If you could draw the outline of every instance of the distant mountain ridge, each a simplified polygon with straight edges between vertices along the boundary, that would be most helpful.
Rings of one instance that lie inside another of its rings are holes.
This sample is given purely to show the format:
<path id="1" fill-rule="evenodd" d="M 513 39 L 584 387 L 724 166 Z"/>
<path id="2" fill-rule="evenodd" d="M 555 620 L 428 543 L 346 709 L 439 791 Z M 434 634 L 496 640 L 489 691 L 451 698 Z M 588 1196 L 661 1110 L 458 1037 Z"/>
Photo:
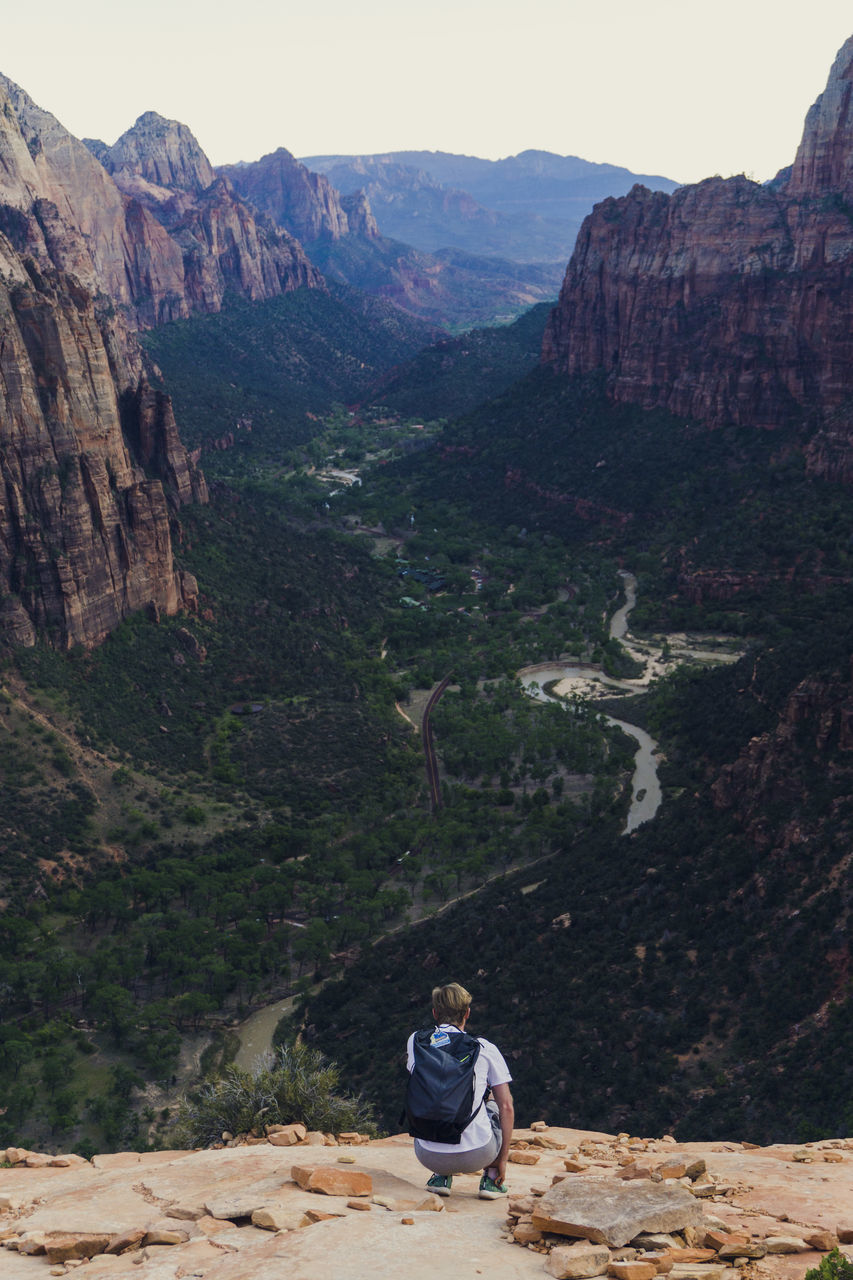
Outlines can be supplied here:
<path id="1" fill-rule="evenodd" d="M 312 172 L 283 147 L 254 162 L 222 167 L 219 172 L 243 198 L 301 241 L 311 259 L 328 278 L 379 296 L 432 324 L 471 324 L 511 318 L 535 303 L 555 298 L 567 254 L 561 257 L 560 266 L 520 266 L 517 262 L 492 256 L 488 239 L 474 237 L 475 250 L 451 246 L 436 254 L 380 232 L 368 196 L 358 183 L 342 194 L 327 176 Z"/>
<path id="2" fill-rule="evenodd" d="M 563 262 L 570 256 L 578 229 L 593 204 L 609 196 L 625 194 L 637 181 L 657 190 L 672 192 L 679 184 L 663 176 L 639 175 L 620 167 L 542 151 L 531 150 L 497 161 L 443 152 L 405 151 L 359 156 L 314 156 L 303 159 L 309 168 L 324 174 L 345 194 L 363 187 L 383 233 L 430 252 L 451 247 L 498 255 L 519 262 Z"/>

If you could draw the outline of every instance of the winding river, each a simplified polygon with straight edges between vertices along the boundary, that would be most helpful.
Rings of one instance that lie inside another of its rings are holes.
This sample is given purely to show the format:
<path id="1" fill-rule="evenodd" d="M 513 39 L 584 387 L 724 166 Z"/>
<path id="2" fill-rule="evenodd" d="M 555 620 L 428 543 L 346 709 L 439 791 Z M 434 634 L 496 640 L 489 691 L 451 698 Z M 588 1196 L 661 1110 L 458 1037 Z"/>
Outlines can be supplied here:
<path id="1" fill-rule="evenodd" d="M 632 798 L 623 834 L 628 834 L 640 825 L 654 817 L 661 803 L 661 792 L 657 769 L 657 743 L 640 727 L 607 715 L 607 722 L 616 726 L 637 742 L 632 781 Z M 528 694 L 541 701 L 554 701 L 566 705 L 562 699 L 547 692 L 545 686 L 554 682 L 569 682 L 569 688 L 579 689 L 578 681 L 595 682 L 600 692 L 606 687 L 637 692 L 638 685 L 608 677 L 597 667 L 575 663 L 553 662 L 523 668 L 517 674 Z M 627 635 L 629 614 L 636 602 L 636 579 L 630 574 L 623 572 L 626 602 L 614 615 L 610 624 L 610 637 L 622 640 Z"/>

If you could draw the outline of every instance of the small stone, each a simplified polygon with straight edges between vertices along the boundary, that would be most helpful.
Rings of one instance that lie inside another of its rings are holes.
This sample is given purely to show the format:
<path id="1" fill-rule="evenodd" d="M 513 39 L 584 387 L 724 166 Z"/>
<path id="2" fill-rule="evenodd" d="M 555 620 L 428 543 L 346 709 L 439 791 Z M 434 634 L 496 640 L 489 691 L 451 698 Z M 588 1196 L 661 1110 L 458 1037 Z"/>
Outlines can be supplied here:
<path id="1" fill-rule="evenodd" d="M 685 1177 L 687 1173 L 687 1161 L 683 1158 L 673 1157 L 662 1162 L 656 1166 L 656 1170 L 661 1176 L 662 1180 L 677 1179 Z"/>
<path id="2" fill-rule="evenodd" d="M 535 1202 L 535 1197 L 530 1195 L 520 1196 L 516 1194 L 510 1193 L 508 1200 L 508 1211 L 518 1216 L 531 1213 Z"/>
<path id="3" fill-rule="evenodd" d="M 836 1234 L 839 1242 L 847 1244 L 853 1243 L 853 1226 L 849 1222 L 836 1226 Z"/>
<path id="4" fill-rule="evenodd" d="M 300 1209 L 287 1207 L 283 1205 L 267 1205 L 256 1209 L 251 1216 L 251 1222 L 255 1227 L 266 1230 L 279 1231 L 289 1231 L 299 1229 L 309 1224 L 309 1220 L 305 1212 Z"/>
<path id="5" fill-rule="evenodd" d="M 372 1207 L 371 1204 L 364 1200 L 354 1199 L 350 1199 L 346 1202 L 348 1208 L 359 1211 L 371 1211 Z"/>
<path id="6" fill-rule="evenodd" d="M 565 1169 L 569 1172 L 583 1172 L 589 1169 L 589 1163 L 581 1158 L 575 1157 L 568 1157 L 563 1160 Z"/>
<path id="7" fill-rule="evenodd" d="M 325 1146 L 325 1138 L 323 1133 L 315 1131 L 309 1131 L 304 1140 L 308 1145 L 317 1146 Z"/>
<path id="8" fill-rule="evenodd" d="M 694 1181 L 706 1173 L 706 1161 L 700 1157 L 692 1160 L 688 1159 L 685 1165 L 685 1172 L 687 1177 Z"/>
<path id="9" fill-rule="evenodd" d="M 745 1140 L 743 1140 L 741 1144 L 744 1150 L 755 1150 L 760 1149 L 760 1144 L 753 1143 Z"/>
<path id="10" fill-rule="evenodd" d="M 727 1228 L 710 1228 L 704 1233 L 703 1242 L 706 1248 L 710 1249 L 717 1250 L 734 1238 L 733 1234 Z"/>
<path id="11" fill-rule="evenodd" d="M 530 1126 L 531 1132 L 541 1132 L 547 1130 L 549 1127 L 546 1122 L 540 1120 L 532 1123 Z"/>
<path id="12" fill-rule="evenodd" d="M 404 1217 L 400 1219 L 402 1225 L 414 1225 L 415 1220 L 411 1217 Z"/>
<path id="13" fill-rule="evenodd" d="M 179 1229 L 170 1229 L 154 1227 L 148 1231 L 142 1241 L 143 1247 L 151 1245 L 179 1245 L 187 1242 L 189 1238 L 189 1232 Z"/>
<path id="14" fill-rule="evenodd" d="M 305 1126 L 297 1122 L 286 1126 L 278 1125 L 269 1126 L 267 1130 L 267 1140 L 271 1145 L 284 1147 L 294 1145 L 305 1140 L 307 1135 L 307 1130 Z"/>
<path id="15" fill-rule="evenodd" d="M 340 1214 L 330 1213 L 317 1209 L 308 1209 L 304 1215 L 307 1220 L 307 1224 L 314 1224 L 323 1221 L 339 1218 L 344 1216 Z"/>
<path id="16" fill-rule="evenodd" d="M 343 1155 L 337 1158 L 337 1163 L 344 1164 L 352 1164 L 356 1163 L 356 1157 L 352 1155 Z"/>
<path id="17" fill-rule="evenodd" d="M 770 1236 L 765 1239 L 767 1254 L 795 1254 L 809 1251 L 809 1246 L 801 1238 L 784 1236 Z"/>
<path id="18" fill-rule="evenodd" d="M 527 1244 L 541 1241 L 543 1237 L 541 1231 L 530 1222 L 520 1222 L 514 1229 L 512 1234 L 515 1241 L 520 1244 Z"/>
<path id="19" fill-rule="evenodd" d="M 518 1150 L 510 1150 L 508 1157 L 508 1161 L 515 1164 L 530 1166 L 537 1164 L 541 1157 L 539 1154 L 530 1151 Z"/>
<path id="20" fill-rule="evenodd" d="M 744 1237 L 739 1237 L 733 1235 L 728 1242 L 720 1247 L 717 1252 L 719 1257 L 724 1260 L 742 1257 L 752 1259 L 757 1259 L 765 1256 L 768 1248 L 764 1242 Z"/>
<path id="21" fill-rule="evenodd" d="M 679 1248 L 681 1244 L 672 1234 L 644 1232 L 636 1236 L 630 1243 L 637 1248 L 665 1252 Z"/>
<path id="22" fill-rule="evenodd" d="M 665 1252 L 650 1251 L 642 1254 L 641 1260 L 652 1263 L 655 1267 L 657 1274 L 662 1275 L 666 1275 L 673 1269 L 674 1261 L 673 1255 L 669 1251 Z"/>
<path id="23" fill-rule="evenodd" d="M 813 1229 L 804 1236 L 805 1243 L 811 1248 L 817 1251 L 824 1252 L 828 1252 L 837 1247 L 839 1243 L 839 1238 L 837 1234 L 823 1229 Z"/>
<path id="24" fill-rule="evenodd" d="M 105 1254 L 118 1255 L 134 1251 L 139 1249 L 146 1234 L 145 1228 L 138 1228 L 115 1234 L 110 1239 L 109 1243 L 104 1251 Z"/>
<path id="25" fill-rule="evenodd" d="M 539 1133 L 531 1140 L 531 1145 L 540 1148 L 551 1150 L 565 1150 L 568 1144 L 557 1140 L 549 1136 Z"/>
<path id="26" fill-rule="evenodd" d="M 802 1163 L 807 1163 L 812 1162 L 814 1154 L 813 1151 L 806 1148 L 800 1148 L 793 1151 L 790 1158 L 793 1162 Z"/>
<path id="27" fill-rule="evenodd" d="M 824 1162 L 829 1163 L 841 1163 L 844 1161 L 844 1157 L 840 1151 L 829 1150 L 822 1153 Z"/>
<path id="28" fill-rule="evenodd" d="M 640 1261 L 611 1261 L 608 1268 L 608 1274 L 619 1280 L 653 1280 L 657 1273 L 655 1266 L 651 1263 Z"/>
<path id="29" fill-rule="evenodd" d="M 606 1246 L 580 1241 L 571 1245 L 560 1245 L 551 1250 L 544 1267 L 547 1274 L 559 1280 L 585 1280 L 585 1278 L 606 1274 L 610 1261 L 610 1253 Z"/>

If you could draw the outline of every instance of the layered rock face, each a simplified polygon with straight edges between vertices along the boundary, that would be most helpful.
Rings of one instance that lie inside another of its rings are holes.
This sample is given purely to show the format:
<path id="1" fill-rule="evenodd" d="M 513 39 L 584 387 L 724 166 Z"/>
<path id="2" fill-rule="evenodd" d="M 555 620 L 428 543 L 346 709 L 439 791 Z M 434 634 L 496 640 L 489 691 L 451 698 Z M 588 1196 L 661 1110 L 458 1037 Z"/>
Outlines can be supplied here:
<path id="1" fill-rule="evenodd" d="M 86 147 L 66 131 L 53 116 L 39 108 L 19 87 L 0 75 L 0 203 L 3 207 L 3 230 L 13 238 L 17 248 L 42 264 L 73 274 L 92 294 L 107 293 L 134 323 L 152 324 L 190 314 L 184 296 L 182 251 L 146 209 L 124 195 Z"/>
<path id="2" fill-rule="evenodd" d="M 263 217 L 241 199 L 227 179 L 218 177 L 188 127 L 148 111 L 110 148 L 94 140 L 87 143 L 90 154 L 98 160 L 133 207 L 157 223 L 180 258 L 180 300 L 177 304 L 183 315 L 195 311 L 219 311 L 226 292 L 233 292 L 257 302 L 300 287 L 323 287 L 323 279 L 292 234 Z"/>
<path id="3" fill-rule="evenodd" d="M 286 228 L 301 241 L 310 243 L 319 240 L 337 240 L 352 233 L 369 238 L 378 236 L 378 229 L 362 192 L 345 206 L 340 195 L 325 176 L 310 171 L 283 147 L 253 163 L 222 167 L 218 172 L 232 183 L 236 191 L 280 226 Z"/>
<path id="4" fill-rule="evenodd" d="M 125 615 L 144 607 L 170 614 L 194 604 L 197 591 L 193 578 L 175 568 L 171 547 L 169 504 L 207 498 L 203 477 L 192 468 L 177 435 L 169 400 L 150 388 L 134 345 L 107 309 L 99 314 L 90 294 L 76 279 L 57 270 L 39 270 L 32 259 L 21 259 L 0 235 L 0 476 L 0 639 L 31 645 L 40 631 L 60 647 L 98 643 Z"/>
<path id="5" fill-rule="evenodd" d="M 579 375 L 603 370 L 612 397 L 717 424 L 729 422 L 768 427 L 809 415 L 822 426 L 809 445 L 808 463 L 813 473 L 842 478 L 853 474 L 853 420 L 845 407 L 853 391 L 853 297 L 848 278 L 853 259 L 853 221 L 845 197 L 853 185 L 853 122 L 850 105 L 853 39 L 838 54 L 825 92 L 810 111 L 797 160 L 789 177 L 764 188 L 742 177 L 713 178 L 668 195 L 636 186 L 626 197 L 603 201 L 584 223 L 545 337 L 542 359 L 561 372 Z"/>
<path id="6" fill-rule="evenodd" d="M 40 631 L 60 647 L 96 644 L 126 615 L 145 606 L 168 614 L 195 603 L 195 581 L 175 567 L 170 538 L 170 508 L 207 497 L 204 482 L 180 444 L 169 398 L 151 388 L 140 349 L 127 324 L 188 311 L 181 248 L 139 203 L 124 196 L 93 156 L 15 86 L 0 77 L 0 552 L 0 639 L 30 645 Z"/>

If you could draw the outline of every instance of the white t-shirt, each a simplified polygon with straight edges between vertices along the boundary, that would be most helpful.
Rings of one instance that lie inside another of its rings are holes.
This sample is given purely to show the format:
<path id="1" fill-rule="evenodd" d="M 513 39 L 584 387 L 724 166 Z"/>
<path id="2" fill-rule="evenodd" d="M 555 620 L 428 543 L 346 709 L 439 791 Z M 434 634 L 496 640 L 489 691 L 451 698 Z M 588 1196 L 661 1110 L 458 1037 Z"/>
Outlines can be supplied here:
<path id="1" fill-rule="evenodd" d="M 481 1047 L 475 1066 L 473 1107 L 477 1107 L 488 1089 L 504 1083 L 510 1083 L 512 1078 L 504 1057 L 493 1043 L 482 1037 L 477 1037 Z M 487 1144 L 490 1140 L 493 1132 L 487 1109 L 483 1104 L 463 1133 L 458 1144 L 441 1143 L 418 1139 L 419 1144 L 426 1150 L 451 1153 L 474 1150 Z M 414 1066 L 414 1032 L 407 1042 L 407 1068 L 410 1074 Z M 436 1029 L 452 1035 L 460 1033 L 459 1028 L 448 1024 L 442 1024 Z"/>

